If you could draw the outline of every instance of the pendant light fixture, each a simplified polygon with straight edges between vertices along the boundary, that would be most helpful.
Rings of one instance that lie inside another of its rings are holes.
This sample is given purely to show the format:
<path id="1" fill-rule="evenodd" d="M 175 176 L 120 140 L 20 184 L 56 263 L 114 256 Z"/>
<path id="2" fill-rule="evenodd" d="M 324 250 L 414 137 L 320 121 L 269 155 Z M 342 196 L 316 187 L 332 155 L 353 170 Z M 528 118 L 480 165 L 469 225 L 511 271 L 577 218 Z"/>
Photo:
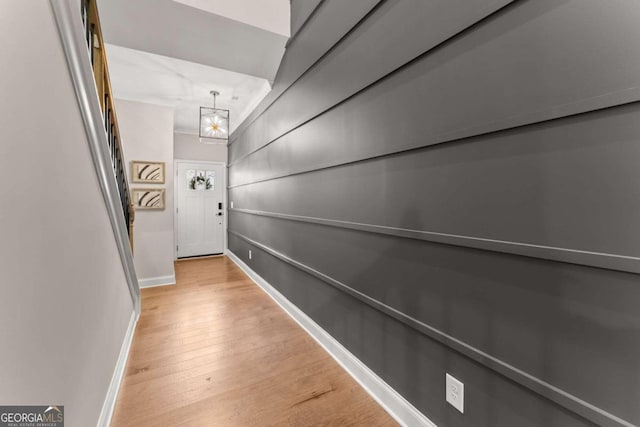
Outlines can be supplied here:
<path id="1" fill-rule="evenodd" d="M 205 138 L 213 143 L 227 143 L 229 135 L 229 110 L 221 109 L 216 108 L 216 97 L 221 94 L 217 91 L 213 90 L 209 92 L 214 97 L 213 108 L 207 107 L 200 107 L 199 135 L 201 139 Z"/>

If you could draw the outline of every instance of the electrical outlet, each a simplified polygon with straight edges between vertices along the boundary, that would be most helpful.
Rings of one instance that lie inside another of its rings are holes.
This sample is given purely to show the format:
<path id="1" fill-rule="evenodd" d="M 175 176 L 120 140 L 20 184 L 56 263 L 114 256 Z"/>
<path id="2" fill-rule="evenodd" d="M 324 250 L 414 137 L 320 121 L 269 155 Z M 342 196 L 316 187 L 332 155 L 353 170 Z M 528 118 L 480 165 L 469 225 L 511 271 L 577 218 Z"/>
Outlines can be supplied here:
<path id="1" fill-rule="evenodd" d="M 252 252 L 250 249 L 248 254 L 250 261 L 252 258 Z"/>
<path id="2" fill-rule="evenodd" d="M 458 380 L 447 373 L 446 376 L 446 401 L 453 406 L 462 413 L 464 413 L 464 384 Z"/>
<path id="3" fill-rule="evenodd" d="M 230 208 L 234 209 L 233 208 L 234 206 L 234 202 L 232 201 L 230 201 Z"/>

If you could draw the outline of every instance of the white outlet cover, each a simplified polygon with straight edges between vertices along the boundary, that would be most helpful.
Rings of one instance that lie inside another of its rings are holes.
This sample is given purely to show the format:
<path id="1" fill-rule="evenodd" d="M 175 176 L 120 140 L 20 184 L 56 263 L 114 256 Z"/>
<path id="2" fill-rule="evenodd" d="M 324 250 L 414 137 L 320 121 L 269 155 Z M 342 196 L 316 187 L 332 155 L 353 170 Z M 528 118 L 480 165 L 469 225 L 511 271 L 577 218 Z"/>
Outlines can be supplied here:
<path id="1" fill-rule="evenodd" d="M 234 203 L 232 200 L 230 203 L 230 206 L 233 210 L 234 204 Z"/>
<path id="2" fill-rule="evenodd" d="M 447 373 L 446 376 L 446 401 L 462 413 L 464 413 L 464 384 L 458 380 Z"/>
<path id="3" fill-rule="evenodd" d="M 249 259 L 252 259 L 252 252 L 253 251 L 249 250 Z"/>

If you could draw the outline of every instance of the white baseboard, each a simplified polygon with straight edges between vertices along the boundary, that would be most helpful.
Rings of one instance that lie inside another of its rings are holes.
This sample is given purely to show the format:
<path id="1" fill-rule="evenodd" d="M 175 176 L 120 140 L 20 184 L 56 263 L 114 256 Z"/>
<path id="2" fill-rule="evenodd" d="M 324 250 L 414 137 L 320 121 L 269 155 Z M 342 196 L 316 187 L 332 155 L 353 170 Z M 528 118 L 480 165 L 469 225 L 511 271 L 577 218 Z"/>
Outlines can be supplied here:
<path id="1" fill-rule="evenodd" d="M 348 372 L 399 424 L 406 426 L 416 426 L 435 427 L 437 426 L 419 411 L 344 347 L 340 343 L 285 297 L 264 279 L 255 272 L 229 249 L 226 255 L 240 268 L 260 287 L 292 318 Z"/>
<path id="2" fill-rule="evenodd" d="M 125 371 L 126 365 L 138 318 L 137 312 L 133 311 L 131 317 L 120 352 L 116 365 L 107 393 L 101 412 L 97 425 L 99 427 L 109 427 L 115 406 L 119 390 Z"/>
<path id="3" fill-rule="evenodd" d="M 175 285 L 176 282 L 175 275 L 162 276 L 142 279 L 138 280 L 140 288 L 146 288 L 159 286 L 170 285 Z"/>

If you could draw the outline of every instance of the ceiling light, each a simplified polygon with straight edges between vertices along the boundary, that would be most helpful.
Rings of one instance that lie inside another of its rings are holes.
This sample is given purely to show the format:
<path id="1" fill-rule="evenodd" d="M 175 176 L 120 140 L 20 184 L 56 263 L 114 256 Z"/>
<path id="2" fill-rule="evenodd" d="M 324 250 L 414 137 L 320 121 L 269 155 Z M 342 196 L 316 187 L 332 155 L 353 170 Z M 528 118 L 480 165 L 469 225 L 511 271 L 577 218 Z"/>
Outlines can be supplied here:
<path id="1" fill-rule="evenodd" d="M 210 93 L 214 99 L 213 108 L 207 107 L 200 107 L 200 114 L 199 135 L 201 139 L 206 138 L 212 142 L 227 143 L 229 135 L 229 110 L 221 109 L 216 109 L 216 98 L 220 93 L 212 90 Z"/>

